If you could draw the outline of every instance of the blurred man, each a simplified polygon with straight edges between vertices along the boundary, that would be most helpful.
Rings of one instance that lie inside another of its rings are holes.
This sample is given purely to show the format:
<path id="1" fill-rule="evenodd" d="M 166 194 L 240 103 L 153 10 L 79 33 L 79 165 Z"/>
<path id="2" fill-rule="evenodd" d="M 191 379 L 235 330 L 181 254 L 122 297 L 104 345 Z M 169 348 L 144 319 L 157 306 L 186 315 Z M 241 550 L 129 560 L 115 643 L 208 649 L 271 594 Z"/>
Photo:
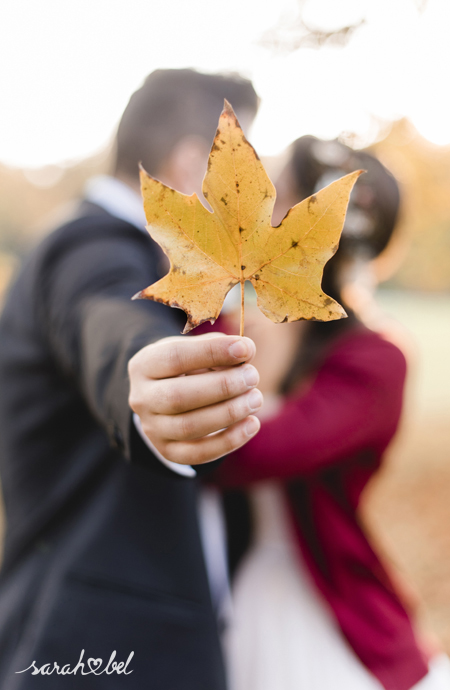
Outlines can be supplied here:
<path id="1" fill-rule="evenodd" d="M 160 70 L 150 75 L 140 90 L 133 95 L 118 127 L 115 175 L 91 180 L 76 216 L 53 233 L 30 256 L 10 294 L 0 324 L 0 464 L 7 522 L 3 568 L 0 583 L 0 684 L 3 690 L 72 687 L 139 690 L 222 690 L 225 686 L 219 641 L 199 531 L 193 465 L 213 460 L 245 443 L 259 428 L 248 399 L 259 378 L 250 363 L 255 348 L 249 339 L 226 336 L 179 338 L 185 315 L 150 301 L 129 301 L 134 294 L 159 278 L 164 258 L 144 229 L 145 221 L 138 192 L 138 160 L 155 177 L 185 193 L 200 192 L 208 154 L 224 99 L 231 101 L 245 127 L 255 115 L 258 101 L 251 83 L 241 78 L 199 74 L 192 70 Z M 214 367 L 221 369 L 186 377 L 182 374 Z M 82 680 L 61 681 L 60 675 L 87 676 Z"/>

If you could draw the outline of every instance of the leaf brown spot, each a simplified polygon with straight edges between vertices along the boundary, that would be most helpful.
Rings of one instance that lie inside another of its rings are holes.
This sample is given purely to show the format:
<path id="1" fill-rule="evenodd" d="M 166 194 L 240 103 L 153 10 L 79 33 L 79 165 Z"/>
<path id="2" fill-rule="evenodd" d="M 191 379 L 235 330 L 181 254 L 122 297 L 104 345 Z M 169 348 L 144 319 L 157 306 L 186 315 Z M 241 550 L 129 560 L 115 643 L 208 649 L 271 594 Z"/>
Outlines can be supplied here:
<path id="1" fill-rule="evenodd" d="M 241 265 L 241 270 L 244 271 L 246 267 L 245 265 Z"/>
<path id="2" fill-rule="evenodd" d="M 225 205 L 229 204 L 228 203 L 224 197 L 221 197 L 220 201 Z"/>

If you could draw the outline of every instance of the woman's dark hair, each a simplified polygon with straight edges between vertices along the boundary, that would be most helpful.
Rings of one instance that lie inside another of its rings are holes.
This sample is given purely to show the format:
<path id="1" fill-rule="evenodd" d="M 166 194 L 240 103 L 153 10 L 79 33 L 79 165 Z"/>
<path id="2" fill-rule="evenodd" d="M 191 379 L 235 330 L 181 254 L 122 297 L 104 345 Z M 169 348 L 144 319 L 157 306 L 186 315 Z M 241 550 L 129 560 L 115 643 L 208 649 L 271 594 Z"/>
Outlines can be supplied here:
<path id="1" fill-rule="evenodd" d="M 298 138 L 292 145 L 291 166 L 295 188 L 298 194 L 299 201 L 313 194 L 339 177 L 359 169 L 366 171 L 358 180 L 351 195 L 338 255 L 354 256 L 359 254 L 367 258 L 373 258 L 381 253 L 389 242 L 397 220 L 400 201 L 400 194 L 398 184 L 394 177 L 375 156 L 365 151 L 355 151 L 337 141 L 323 141 L 311 136 Z"/>
<path id="2" fill-rule="evenodd" d="M 282 384 L 280 392 L 286 394 L 293 390 L 301 378 L 317 369 L 328 347 L 337 337 L 358 325 L 358 318 L 343 298 L 339 276 L 343 263 L 354 258 L 373 259 L 385 249 L 391 238 L 397 220 L 400 202 L 399 187 L 393 175 L 370 153 L 363 151 L 355 151 L 337 141 L 323 141 L 311 136 L 304 136 L 292 143 L 289 165 L 293 176 L 294 188 L 298 195 L 298 202 L 306 198 L 345 174 L 361 169 L 366 171 L 357 181 L 351 196 L 339 248 L 331 260 L 326 264 L 321 287 L 325 293 L 343 305 L 349 318 L 330 322 L 310 322 L 303 336 L 297 357 Z"/>

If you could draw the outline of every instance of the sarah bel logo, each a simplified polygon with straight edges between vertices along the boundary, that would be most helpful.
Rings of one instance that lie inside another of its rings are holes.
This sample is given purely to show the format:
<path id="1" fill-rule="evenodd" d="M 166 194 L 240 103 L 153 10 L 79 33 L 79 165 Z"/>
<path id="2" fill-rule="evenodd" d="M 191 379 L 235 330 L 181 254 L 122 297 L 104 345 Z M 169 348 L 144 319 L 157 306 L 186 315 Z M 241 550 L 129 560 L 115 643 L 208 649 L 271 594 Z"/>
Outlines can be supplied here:
<path id="1" fill-rule="evenodd" d="M 36 666 L 36 662 L 34 659 L 29 667 L 21 671 L 17 671 L 18 674 L 31 671 L 31 675 L 51 675 L 55 673 L 58 675 L 76 675 L 80 670 L 80 675 L 101 675 L 103 674 L 110 675 L 114 673 L 118 674 L 130 675 L 134 670 L 127 670 L 132 658 L 134 655 L 134 651 L 131 652 L 125 662 L 119 662 L 115 661 L 116 651 L 113 651 L 106 666 L 103 668 L 103 659 L 90 657 L 84 662 L 82 661 L 85 653 L 83 648 L 77 663 L 73 668 L 68 664 L 61 666 L 56 662 L 43 664 L 41 667 Z"/>

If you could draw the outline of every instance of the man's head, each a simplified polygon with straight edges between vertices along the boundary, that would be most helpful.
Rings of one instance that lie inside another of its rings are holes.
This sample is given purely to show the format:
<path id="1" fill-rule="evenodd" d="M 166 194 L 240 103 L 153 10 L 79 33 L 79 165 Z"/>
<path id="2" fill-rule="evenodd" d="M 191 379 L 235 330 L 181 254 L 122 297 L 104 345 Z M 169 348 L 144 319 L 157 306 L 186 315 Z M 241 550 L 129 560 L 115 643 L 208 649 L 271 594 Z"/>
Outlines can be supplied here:
<path id="1" fill-rule="evenodd" d="M 205 170 L 207 158 L 225 98 L 231 103 L 244 128 L 250 124 L 257 112 L 258 98 L 250 81 L 236 75 L 203 74 L 191 69 L 164 70 L 160 69 L 150 74 L 140 89 L 133 94 L 124 112 L 118 128 L 115 173 L 117 177 L 128 180 L 137 179 L 139 161 L 151 175 L 186 193 L 197 191 Z"/>

